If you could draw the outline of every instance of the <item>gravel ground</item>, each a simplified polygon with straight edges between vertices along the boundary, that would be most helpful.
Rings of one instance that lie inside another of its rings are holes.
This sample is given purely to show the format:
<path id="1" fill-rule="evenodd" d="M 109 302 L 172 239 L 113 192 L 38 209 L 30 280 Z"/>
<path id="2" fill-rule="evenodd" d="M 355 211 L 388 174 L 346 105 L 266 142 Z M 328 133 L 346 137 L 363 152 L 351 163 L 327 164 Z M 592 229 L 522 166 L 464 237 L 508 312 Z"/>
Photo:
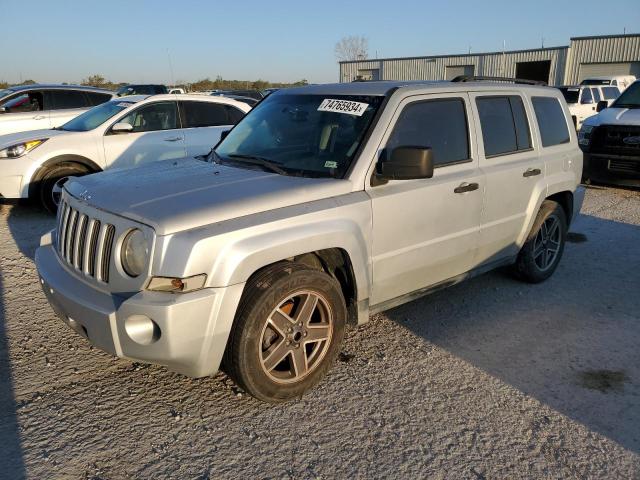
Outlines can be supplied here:
<path id="1" fill-rule="evenodd" d="M 494 272 L 376 316 L 366 325 L 350 331 L 339 360 L 325 381 L 300 401 L 278 406 L 265 405 L 240 392 L 224 374 L 195 381 L 160 368 L 118 360 L 96 350 L 57 320 L 40 291 L 32 259 L 40 235 L 52 226 L 53 220 L 27 207 L 0 206 L 0 478 L 112 479 L 133 478 L 409 478 L 640 478 L 640 237 L 640 192 L 607 188 L 590 188 L 581 217 L 574 226 L 560 268 L 547 283 L 531 286 L 513 281 L 503 272 Z"/>

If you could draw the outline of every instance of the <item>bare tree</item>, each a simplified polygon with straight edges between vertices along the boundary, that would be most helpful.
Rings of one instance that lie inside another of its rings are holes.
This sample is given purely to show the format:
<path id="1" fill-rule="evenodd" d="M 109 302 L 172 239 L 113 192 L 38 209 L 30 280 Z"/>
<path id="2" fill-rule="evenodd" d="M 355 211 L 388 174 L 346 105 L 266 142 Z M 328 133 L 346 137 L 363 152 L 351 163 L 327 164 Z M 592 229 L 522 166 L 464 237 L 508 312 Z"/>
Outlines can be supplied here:
<path id="1" fill-rule="evenodd" d="M 368 39 L 361 36 L 349 36 L 341 39 L 335 46 L 334 52 L 338 61 L 343 61 L 364 60 L 368 58 Z"/>

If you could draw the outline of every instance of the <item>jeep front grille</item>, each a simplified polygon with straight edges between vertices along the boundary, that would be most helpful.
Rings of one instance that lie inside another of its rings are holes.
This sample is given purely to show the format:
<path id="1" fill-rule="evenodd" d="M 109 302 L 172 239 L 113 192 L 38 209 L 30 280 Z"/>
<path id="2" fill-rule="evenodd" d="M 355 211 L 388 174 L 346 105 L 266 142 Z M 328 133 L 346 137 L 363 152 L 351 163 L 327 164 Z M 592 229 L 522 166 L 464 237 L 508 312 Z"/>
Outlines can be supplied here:
<path id="1" fill-rule="evenodd" d="M 68 265 L 90 277 L 105 283 L 109 282 L 110 265 L 116 230 L 113 224 L 103 223 L 73 208 L 67 203 L 62 201 L 58 209 L 57 249 L 60 256 Z"/>

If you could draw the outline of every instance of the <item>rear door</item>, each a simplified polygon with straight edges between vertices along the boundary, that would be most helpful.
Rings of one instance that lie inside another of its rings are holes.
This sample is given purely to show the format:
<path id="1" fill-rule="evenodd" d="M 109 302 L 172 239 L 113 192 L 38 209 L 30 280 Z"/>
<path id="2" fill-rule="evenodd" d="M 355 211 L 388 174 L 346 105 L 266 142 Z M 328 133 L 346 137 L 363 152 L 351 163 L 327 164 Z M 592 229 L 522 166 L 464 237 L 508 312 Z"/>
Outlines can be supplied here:
<path id="1" fill-rule="evenodd" d="M 479 153 L 480 165 L 486 176 L 486 187 L 480 234 L 477 260 L 477 264 L 490 264 L 515 255 L 519 249 L 517 242 L 533 198 L 537 197 L 533 193 L 544 188 L 545 165 L 538 155 L 531 129 L 532 112 L 528 100 L 517 91 L 509 92 L 500 91 L 499 96 L 492 92 L 471 93 L 473 108 L 479 129 Z"/>
<path id="2" fill-rule="evenodd" d="M 185 141 L 186 155 L 190 157 L 207 154 L 213 146 L 217 144 L 223 131 L 229 130 L 245 113 L 233 106 L 225 104 L 192 100 L 182 100 L 179 102 Z"/>
<path id="3" fill-rule="evenodd" d="M 16 93 L 4 99 L 0 104 L 4 111 L 0 113 L 0 135 L 49 128 L 49 115 L 45 108 L 44 92 L 40 90 L 28 90 L 30 91 Z"/>
<path id="4" fill-rule="evenodd" d="M 484 176 L 479 168 L 478 159 L 474 151 L 475 133 L 467 121 L 471 117 L 467 93 L 412 96 L 402 101 L 381 144 L 381 154 L 402 146 L 430 147 L 433 153 L 435 168 L 433 178 L 412 180 L 392 180 L 380 185 L 367 185 L 366 189 L 372 200 L 373 223 L 372 230 L 372 248 L 373 278 L 372 305 L 379 304 L 435 284 L 470 270 L 473 266 L 477 246 L 484 187 Z"/>
<path id="5" fill-rule="evenodd" d="M 67 90 L 61 89 L 59 90 L 51 90 L 45 91 L 45 109 L 48 110 L 49 125 L 52 129 L 60 126 L 67 122 L 86 110 L 91 106 L 84 92 L 77 90 Z"/>
<path id="6" fill-rule="evenodd" d="M 103 137 L 106 166 L 116 168 L 136 166 L 147 162 L 172 159 L 179 159 L 185 157 L 184 135 L 179 123 L 177 101 L 158 101 L 142 105 L 123 117 L 118 119 L 116 123 L 127 123 L 133 126 L 133 131 L 125 133 L 115 133 L 109 128 Z"/>

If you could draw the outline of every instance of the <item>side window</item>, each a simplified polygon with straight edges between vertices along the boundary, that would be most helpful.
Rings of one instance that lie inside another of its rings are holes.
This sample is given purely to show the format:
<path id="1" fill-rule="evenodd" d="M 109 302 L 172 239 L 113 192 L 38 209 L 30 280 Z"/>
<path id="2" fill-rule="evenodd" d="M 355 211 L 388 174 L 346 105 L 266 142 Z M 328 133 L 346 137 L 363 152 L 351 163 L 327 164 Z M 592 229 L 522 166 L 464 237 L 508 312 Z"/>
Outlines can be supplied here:
<path id="1" fill-rule="evenodd" d="M 531 145 L 528 123 L 522 100 L 519 96 L 506 96 L 502 97 L 488 96 L 476 98 L 483 140 L 485 156 L 490 157 L 530 149 Z"/>
<path id="2" fill-rule="evenodd" d="M 244 117 L 245 113 L 242 111 L 234 107 L 226 105 L 225 108 L 227 111 L 228 116 L 229 120 L 229 123 L 234 125 L 236 124 Z"/>
<path id="3" fill-rule="evenodd" d="M 70 90 L 53 90 L 46 93 L 49 99 L 48 103 L 50 110 L 57 110 L 83 108 L 89 106 L 83 92 Z"/>
<path id="4" fill-rule="evenodd" d="M 593 102 L 593 98 L 591 93 L 591 89 L 587 88 L 584 88 L 582 92 L 582 96 L 581 101 L 582 104 L 588 104 Z"/>
<path id="5" fill-rule="evenodd" d="M 564 112 L 558 100 L 553 97 L 532 97 L 532 101 L 537 121 L 541 136 L 543 147 L 547 147 L 560 144 L 567 143 L 571 140 Z"/>
<path id="6" fill-rule="evenodd" d="M 110 100 L 112 95 L 108 94 L 93 92 L 85 92 L 86 95 L 88 99 L 91 106 L 94 106 L 99 105 Z"/>
<path id="7" fill-rule="evenodd" d="M 178 128 L 177 116 L 177 107 L 176 102 L 158 102 L 142 106 L 120 120 L 119 122 L 130 123 L 133 127 L 133 132 L 143 132 L 167 130 Z"/>
<path id="8" fill-rule="evenodd" d="M 601 100 L 600 93 L 598 89 L 599 88 L 592 88 L 592 93 L 594 100 L 595 103 L 599 102 Z"/>
<path id="9" fill-rule="evenodd" d="M 181 116 L 183 124 L 183 128 L 193 128 L 229 125 L 230 123 L 225 105 L 215 103 L 192 101 L 180 101 L 181 111 Z"/>
<path id="10" fill-rule="evenodd" d="M 0 106 L 4 108 L 7 113 L 18 113 L 38 111 L 42 111 L 44 107 L 44 101 L 42 92 L 36 91 L 28 91 L 30 92 L 15 95 L 3 101 Z"/>
<path id="11" fill-rule="evenodd" d="M 620 95 L 620 91 L 615 87 L 603 87 L 603 92 L 604 98 L 608 100 L 615 99 Z"/>
<path id="12" fill-rule="evenodd" d="M 413 146 L 430 147 L 433 151 L 434 165 L 439 166 L 468 160 L 470 157 L 468 127 L 464 101 L 460 98 L 453 98 L 449 99 L 431 100 L 411 103 L 404 108 L 387 143 L 387 148 L 393 148 L 401 146 Z"/>

